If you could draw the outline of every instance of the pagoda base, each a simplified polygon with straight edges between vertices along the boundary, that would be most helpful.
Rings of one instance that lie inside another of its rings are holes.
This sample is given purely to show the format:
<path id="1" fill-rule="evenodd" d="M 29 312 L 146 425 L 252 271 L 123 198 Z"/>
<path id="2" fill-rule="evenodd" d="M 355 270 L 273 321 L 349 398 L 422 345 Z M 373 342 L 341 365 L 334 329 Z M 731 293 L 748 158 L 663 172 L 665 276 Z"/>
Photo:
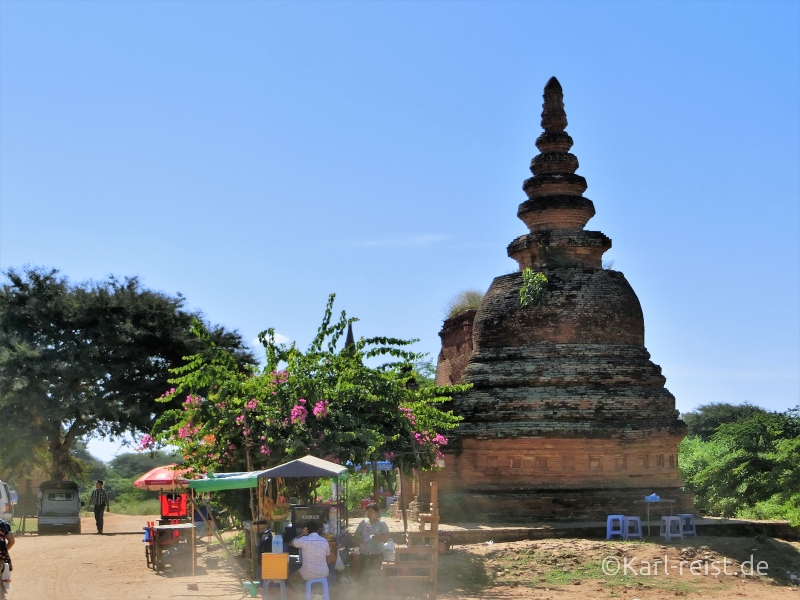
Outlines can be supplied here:
<path id="1" fill-rule="evenodd" d="M 609 514 L 639 515 L 645 520 L 646 506 L 641 500 L 655 491 L 651 488 L 543 490 L 532 488 L 490 492 L 471 492 L 466 490 L 439 494 L 439 506 L 443 521 L 453 523 L 488 523 L 525 524 L 555 522 L 604 522 Z M 657 492 L 662 499 L 672 499 L 674 503 L 651 503 L 651 519 L 655 520 L 664 515 L 694 512 L 693 495 L 678 488 L 658 488 Z M 423 507 L 429 499 L 420 494 L 420 503 Z"/>
<path id="2" fill-rule="evenodd" d="M 430 481 L 438 482 L 441 515 L 449 522 L 514 523 L 573 521 L 605 521 L 607 514 L 645 515 L 644 497 L 654 493 L 663 499 L 672 499 L 675 503 L 660 503 L 650 515 L 693 512 L 693 495 L 683 490 L 677 466 L 677 447 L 682 435 L 668 432 L 653 433 L 637 440 L 574 438 L 459 439 L 459 450 L 445 454 L 443 469 L 421 474 L 420 503 L 424 506 Z"/>

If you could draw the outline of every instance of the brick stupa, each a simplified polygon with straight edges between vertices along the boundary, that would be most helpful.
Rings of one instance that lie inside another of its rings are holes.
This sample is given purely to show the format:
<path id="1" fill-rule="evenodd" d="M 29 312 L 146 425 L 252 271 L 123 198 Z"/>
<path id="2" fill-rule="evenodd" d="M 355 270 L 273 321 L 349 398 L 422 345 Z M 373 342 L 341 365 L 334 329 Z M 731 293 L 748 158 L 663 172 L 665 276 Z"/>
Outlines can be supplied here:
<path id="1" fill-rule="evenodd" d="M 527 197 L 516 213 L 530 231 L 508 245 L 508 255 L 518 262 L 520 271 L 495 278 L 478 309 L 447 320 L 442 330 L 442 350 L 437 368 L 437 383 L 472 382 L 472 389 L 454 400 L 454 409 L 464 419 L 452 436 L 442 471 L 422 476 L 439 482 L 440 513 L 449 521 L 518 522 L 571 520 L 599 521 L 611 513 L 636 514 L 634 502 L 654 492 L 662 498 L 676 499 L 675 512 L 692 511 L 692 497 L 683 490 L 677 467 L 677 448 L 686 431 L 660 368 L 652 362 L 644 344 L 644 320 L 639 300 L 622 273 L 602 267 L 602 254 L 611 247 L 611 240 L 601 232 L 583 229 L 595 212 L 593 202 L 583 196 L 587 180 L 576 174 L 578 159 L 568 151 L 572 148 L 560 83 L 552 77 L 545 87 L 541 125 L 544 131 L 535 142 L 540 152 L 530 163 L 533 176 L 522 184 Z M 523 268 L 544 274 L 548 278 L 542 305 L 520 305 Z"/>

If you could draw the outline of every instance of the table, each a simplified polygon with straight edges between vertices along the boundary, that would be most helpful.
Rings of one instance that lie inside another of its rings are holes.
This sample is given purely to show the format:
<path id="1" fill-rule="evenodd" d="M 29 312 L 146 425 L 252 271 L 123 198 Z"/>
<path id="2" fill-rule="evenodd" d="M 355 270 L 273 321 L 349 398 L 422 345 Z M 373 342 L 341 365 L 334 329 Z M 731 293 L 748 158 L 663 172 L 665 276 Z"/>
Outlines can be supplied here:
<path id="1" fill-rule="evenodd" d="M 150 528 L 152 532 L 151 561 L 155 571 L 163 570 L 164 565 L 163 556 L 164 552 L 170 548 L 176 546 L 175 537 L 176 530 L 179 534 L 177 543 L 181 543 L 181 540 L 188 540 L 188 544 L 193 544 L 194 540 L 193 531 L 194 527 L 193 523 L 179 523 L 177 524 L 171 524 L 155 525 Z"/>
<path id="2" fill-rule="evenodd" d="M 670 515 L 672 515 L 673 510 L 673 506 L 676 501 L 675 499 L 661 499 L 657 500 L 638 500 L 634 501 L 634 504 L 646 504 L 647 524 L 647 534 L 649 538 L 651 536 L 650 523 L 650 509 L 651 505 L 656 504 L 670 504 Z M 663 509 L 662 511 L 662 517 L 663 515 Z"/>

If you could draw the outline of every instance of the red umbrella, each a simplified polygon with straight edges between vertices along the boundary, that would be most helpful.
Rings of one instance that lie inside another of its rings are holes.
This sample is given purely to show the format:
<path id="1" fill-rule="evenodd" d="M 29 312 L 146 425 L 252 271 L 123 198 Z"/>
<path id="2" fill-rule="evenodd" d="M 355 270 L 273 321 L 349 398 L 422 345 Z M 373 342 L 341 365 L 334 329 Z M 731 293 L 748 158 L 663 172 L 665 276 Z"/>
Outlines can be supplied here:
<path id="1" fill-rule="evenodd" d="M 187 488 L 188 480 L 183 476 L 192 470 L 189 468 L 183 468 L 174 463 L 169 465 L 154 468 L 136 480 L 133 484 L 136 488 L 153 491 L 175 491 Z"/>

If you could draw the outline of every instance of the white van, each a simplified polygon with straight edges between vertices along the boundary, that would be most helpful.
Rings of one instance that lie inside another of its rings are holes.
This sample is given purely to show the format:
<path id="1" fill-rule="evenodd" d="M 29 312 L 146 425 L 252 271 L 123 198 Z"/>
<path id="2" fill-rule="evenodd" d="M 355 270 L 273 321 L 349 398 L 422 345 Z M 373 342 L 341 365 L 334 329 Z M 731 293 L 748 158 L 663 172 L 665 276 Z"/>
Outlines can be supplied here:
<path id="1" fill-rule="evenodd" d="M 38 522 L 38 530 L 39 534 L 57 531 L 68 531 L 74 533 L 81 533 L 81 522 L 80 509 L 83 504 L 80 499 L 78 484 L 71 481 L 64 481 L 52 480 L 40 484 L 37 502 Z"/>
<path id="2" fill-rule="evenodd" d="M 7 483 L 0 481 L 0 518 L 10 523 L 12 522 L 14 515 L 14 503 L 12 499 L 11 491 Z"/>

